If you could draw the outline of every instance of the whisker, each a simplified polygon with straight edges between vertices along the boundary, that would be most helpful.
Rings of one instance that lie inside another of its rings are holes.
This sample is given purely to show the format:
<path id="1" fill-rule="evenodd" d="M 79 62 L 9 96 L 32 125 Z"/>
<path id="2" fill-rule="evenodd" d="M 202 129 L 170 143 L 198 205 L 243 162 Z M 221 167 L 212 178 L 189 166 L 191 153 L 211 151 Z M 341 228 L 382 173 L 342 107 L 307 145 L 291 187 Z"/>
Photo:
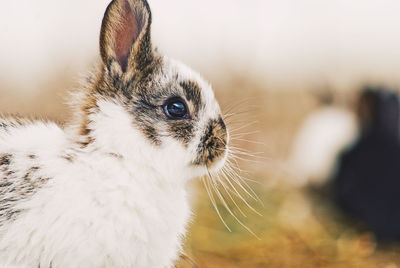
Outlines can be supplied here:
<path id="1" fill-rule="evenodd" d="M 240 137 L 238 138 L 244 137 L 249 135 L 258 134 L 261 132 L 258 130 L 249 132 L 233 133 L 232 134 L 232 130 L 230 130 L 230 136 L 231 138 L 235 138 Z"/>
<path id="2" fill-rule="evenodd" d="M 264 154 L 264 152 L 254 152 L 248 151 L 244 149 L 241 149 L 237 147 L 233 146 L 229 146 L 229 151 L 234 153 L 238 153 L 245 154 L 252 157 L 258 157 L 260 155 Z"/>
<path id="3" fill-rule="evenodd" d="M 234 164 L 229 160 L 231 159 L 227 159 L 227 161 L 228 165 L 225 166 L 228 172 L 229 170 L 230 172 L 230 174 L 234 177 L 232 178 L 236 178 L 243 182 L 245 186 L 249 189 L 256 198 L 262 203 L 261 199 L 258 196 L 254 191 L 252 188 L 246 181 L 253 181 L 240 175 L 241 173 L 245 173 L 237 166 L 237 161 L 236 164 Z"/>
<path id="4" fill-rule="evenodd" d="M 243 120 L 254 119 L 258 117 L 253 113 L 257 111 L 257 109 L 251 110 L 252 109 L 248 109 L 246 110 L 239 110 L 232 111 L 234 110 L 226 111 L 224 112 L 222 116 L 224 119 L 225 121 L 226 119 L 233 120 L 233 119 L 236 120 L 231 122 L 237 122 L 241 120 Z"/>
<path id="5" fill-rule="evenodd" d="M 231 166 L 228 165 L 226 166 L 228 174 L 230 174 L 236 183 L 250 196 L 254 199 L 255 199 L 264 207 L 265 207 L 264 203 L 262 201 L 252 188 L 241 175 L 236 172 Z M 242 184 L 243 182 L 244 186 Z M 248 191 L 246 189 L 247 187 Z M 251 194 L 249 192 L 250 190 Z"/>
<path id="6" fill-rule="evenodd" d="M 259 239 L 260 239 L 254 232 L 237 218 L 237 217 L 231 210 L 227 204 L 225 200 L 219 191 L 215 184 L 215 180 L 213 178 L 211 174 L 208 169 L 209 178 L 210 176 L 211 180 L 214 184 L 214 188 L 215 192 L 219 198 L 225 208 L 234 219 L 251 234 Z"/>
<path id="7" fill-rule="evenodd" d="M 248 123 L 244 125 L 243 125 L 240 127 L 232 129 L 230 129 L 230 132 L 233 133 L 237 131 L 241 130 L 255 124 L 256 122 L 257 124 L 257 121 L 253 121 Z"/>
<path id="8" fill-rule="evenodd" d="M 259 164 L 263 162 L 259 160 L 253 160 L 245 158 L 235 155 L 231 155 L 231 157 L 236 159 L 248 162 L 253 163 Z"/>
<path id="9" fill-rule="evenodd" d="M 249 191 L 242 185 L 238 179 L 240 175 L 235 174 L 234 172 L 228 169 L 226 171 L 231 179 L 250 197 L 256 201 L 257 201 L 257 198 L 250 193 L 250 191 Z"/>
<path id="10" fill-rule="evenodd" d="M 250 143 L 260 145 L 266 145 L 265 143 L 261 142 L 254 141 L 246 139 L 240 138 L 231 137 L 231 141 L 241 141 Z"/>
<path id="11" fill-rule="evenodd" d="M 224 120 L 228 118 L 236 117 L 239 118 L 243 115 L 247 115 L 253 111 L 236 111 L 234 112 L 228 111 L 222 116 L 224 119 Z M 252 116 L 253 118 L 256 116 Z"/>
<path id="12" fill-rule="evenodd" d="M 253 152 L 246 149 L 242 148 L 232 145 L 228 146 L 232 149 L 234 149 L 239 152 L 246 152 L 250 154 L 259 154 L 264 153 L 262 152 L 255 152 L 253 153 Z"/>
<path id="13" fill-rule="evenodd" d="M 260 213 L 249 204 L 242 196 L 237 190 L 231 182 L 229 178 L 226 173 L 223 173 L 223 176 L 227 182 L 231 185 L 232 189 L 234 189 L 235 192 L 239 199 L 240 199 L 245 203 L 247 207 L 255 213 L 260 216 L 262 216 L 262 214 Z"/>
<path id="14" fill-rule="evenodd" d="M 247 118 L 242 118 L 239 120 L 236 118 L 233 117 L 237 115 L 235 114 L 233 115 L 231 115 L 225 118 L 223 118 L 225 123 L 229 126 L 231 127 L 246 124 L 244 123 L 249 123 L 249 121 L 255 123 L 259 124 L 259 120 L 256 118 L 251 118 L 245 117 Z"/>
<path id="15" fill-rule="evenodd" d="M 257 155 L 254 155 L 250 153 L 237 151 L 231 150 L 229 152 L 232 157 L 237 156 L 237 157 L 241 157 L 248 160 L 263 160 L 267 159 L 263 156 L 260 155 L 263 153 L 257 153 Z"/>
<path id="16" fill-rule="evenodd" d="M 229 113 L 233 111 L 235 108 L 235 112 L 248 113 L 255 111 L 254 108 L 258 108 L 257 105 L 247 105 L 247 104 L 251 102 L 253 100 L 248 99 L 244 99 L 239 102 L 231 103 L 227 105 L 222 105 L 224 106 L 223 109 L 225 112 L 225 113 Z M 247 107 L 242 107 L 242 106 L 246 104 L 246 106 Z M 250 107 L 253 110 L 249 110 Z M 245 110 L 242 109 L 247 109 Z"/>
<path id="17" fill-rule="evenodd" d="M 219 179 L 218 181 L 222 186 L 230 199 L 234 204 L 235 206 L 244 217 L 247 218 L 247 216 L 245 214 L 238 205 L 230 193 L 231 192 L 236 195 L 239 193 L 235 192 L 230 188 L 221 180 Z M 222 176 L 218 176 L 219 178 Z"/>
<path id="18" fill-rule="evenodd" d="M 228 225 L 227 224 L 224 220 L 216 204 L 216 202 L 210 188 L 209 187 L 209 181 L 207 177 L 203 175 L 202 180 L 207 192 L 213 206 L 216 211 L 218 216 L 222 222 L 229 232 L 232 232 Z M 207 178 L 207 182 L 206 180 Z"/>
<path id="19" fill-rule="evenodd" d="M 262 214 L 253 207 L 254 203 L 248 197 L 254 200 L 258 203 L 264 204 L 247 182 L 251 182 L 260 183 L 260 182 L 246 178 L 242 174 L 249 174 L 239 168 L 238 162 L 243 161 L 258 163 L 265 159 L 262 152 L 253 152 L 239 147 L 240 144 L 245 142 L 249 144 L 264 145 L 266 144 L 255 141 L 248 137 L 249 135 L 258 134 L 260 130 L 252 131 L 253 126 L 259 122 L 252 117 L 240 117 L 249 111 L 239 111 L 237 105 L 233 104 L 231 108 L 223 109 L 226 111 L 222 116 L 229 132 L 229 146 L 227 146 L 227 141 L 222 139 L 222 137 L 215 137 L 226 146 L 216 146 L 212 149 L 218 152 L 226 152 L 227 156 L 226 164 L 217 172 L 211 172 L 207 167 L 207 175 L 202 178 L 202 181 L 210 198 L 212 204 L 224 226 L 231 232 L 227 222 L 222 218 L 226 217 L 225 210 L 240 225 L 253 235 L 259 239 L 257 235 L 238 218 L 244 217 L 247 218 L 248 210 L 262 217 Z M 239 116 L 240 120 L 236 120 Z"/>

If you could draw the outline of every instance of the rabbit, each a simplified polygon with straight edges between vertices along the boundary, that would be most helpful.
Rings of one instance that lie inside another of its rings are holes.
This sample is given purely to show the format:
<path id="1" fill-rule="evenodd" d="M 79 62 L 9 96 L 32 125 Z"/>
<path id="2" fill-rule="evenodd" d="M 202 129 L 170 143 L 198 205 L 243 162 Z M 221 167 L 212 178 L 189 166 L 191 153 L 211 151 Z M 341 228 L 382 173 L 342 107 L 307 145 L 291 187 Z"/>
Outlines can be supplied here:
<path id="1" fill-rule="evenodd" d="M 318 108 L 306 117 L 294 137 L 287 163 L 291 170 L 290 183 L 296 186 L 305 187 L 317 187 L 326 183 L 335 171 L 336 159 L 337 154 L 356 141 L 359 132 L 355 115 L 347 106 L 346 102 L 340 99 L 339 94 L 334 92 L 328 88 L 312 92 L 320 104 Z"/>
<path id="2" fill-rule="evenodd" d="M 358 112 L 361 129 L 360 137 L 356 144 L 347 149 L 345 153 L 339 157 L 339 169 L 333 178 L 332 185 L 335 200 L 340 207 L 351 216 L 365 223 L 367 228 L 373 231 L 380 241 L 400 241 L 400 214 L 398 210 L 398 205 L 400 201 L 400 147 L 399 132 L 400 104 L 398 95 L 384 87 L 369 86 L 365 88 L 361 96 L 358 107 Z"/>
<path id="3" fill-rule="evenodd" d="M 185 186 L 187 181 L 210 172 L 216 172 L 223 167 L 228 153 L 229 135 L 211 86 L 198 74 L 179 62 L 162 55 L 152 46 L 151 31 L 151 12 L 147 0 L 113 0 L 107 8 L 102 23 L 100 37 L 100 51 L 101 61 L 96 71 L 87 78 L 72 100 L 74 111 L 73 120 L 63 128 L 53 122 L 29 120 L 17 117 L 2 117 L 0 123 L 0 267 L 38 267 L 42 268 L 77 267 L 128 267 L 143 268 L 172 267 L 182 249 L 182 242 L 191 213 Z"/>
<path id="4" fill-rule="evenodd" d="M 300 186 L 304 186 L 309 184 L 314 185 L 321 185 L 325 183 L 334 171 L 335 167 L 335 159 L 338 153 L 356 140 L 357 136 L 357 123 L 352 113 L 344 108 L 338 107 L 322 107 L 307 117 L 295 137 L 288 163 L 294 172 L 293 179 L 294 184 Z"/>

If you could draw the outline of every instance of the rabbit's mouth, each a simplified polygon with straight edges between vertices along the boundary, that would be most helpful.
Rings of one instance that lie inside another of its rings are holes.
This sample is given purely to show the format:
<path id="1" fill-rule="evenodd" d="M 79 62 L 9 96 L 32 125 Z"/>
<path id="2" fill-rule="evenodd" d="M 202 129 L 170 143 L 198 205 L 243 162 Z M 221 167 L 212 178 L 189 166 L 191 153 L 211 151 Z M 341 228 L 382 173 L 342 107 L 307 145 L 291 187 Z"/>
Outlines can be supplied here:
<path id="1" fill-rule="evenodd" d="M 197 156 L 193 164 L 199 166 L 206 166 L 208 169 L 221 167 L 224 163 L 227 155 L 227 146 L 228 136 L 226 127 L 224 122 L 221 117 L 218 119 L 209 121 L 202 137 L 199 145 L 197 149 Z"/>

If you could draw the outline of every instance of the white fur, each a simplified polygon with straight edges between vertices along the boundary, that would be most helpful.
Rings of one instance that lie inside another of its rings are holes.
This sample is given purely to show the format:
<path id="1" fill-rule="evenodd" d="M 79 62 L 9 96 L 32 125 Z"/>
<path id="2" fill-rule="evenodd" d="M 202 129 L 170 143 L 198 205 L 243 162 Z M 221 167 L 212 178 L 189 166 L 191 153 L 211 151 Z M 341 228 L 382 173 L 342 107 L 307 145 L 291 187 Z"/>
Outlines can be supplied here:
<path id="1" fill-rule="evenodd" d="M 25 210 L 16 221 L 3 227 L 0 231 L 0 259 L 4 268 L 14 264 L 32 268 L 40 263 L 42 267 L 51 267 L 171 267 L 179 252 L 181 241 L 190 213 L 184 188 L 185 174 L 181 170 L 180 158 L 169 157 L 171 153 L 180 155 L 179 148 L 172 146 L 167 146 L 160 151 L 155 151 L 138 131 L 129 123 L 130 117 L 120 106 L 114 103 L 103 101 L 99 103 L 100 112 L 92 117 L 95 125 L 96 144 L 88 149 L 82 150 L 74 147 L 62 130 L 53 124 L 35 123 L 25 127 L 12 129 L 9 134 L 1 135 L 0 151 L 16 153 L 18 155 L 36 154 L 41 174 L 53 178 L 30 200 L 20 204 L 19 208 Z M 71 163 L 61 157 L 67 153 L 72 154 L 75 160 Z M 14 164 L 20 168 L 27 166 L 23 159 Z"/>

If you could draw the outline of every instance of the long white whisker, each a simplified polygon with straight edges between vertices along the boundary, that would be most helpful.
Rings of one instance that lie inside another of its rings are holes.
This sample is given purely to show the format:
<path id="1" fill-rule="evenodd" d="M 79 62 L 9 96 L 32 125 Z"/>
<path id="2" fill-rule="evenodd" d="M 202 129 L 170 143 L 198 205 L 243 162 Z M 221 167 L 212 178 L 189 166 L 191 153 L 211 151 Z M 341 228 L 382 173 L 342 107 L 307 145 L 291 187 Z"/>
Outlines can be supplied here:
<path id="1" fill-rule="evenodd" d="M 243 125 L 240 127 L 234 129 L 230 129 L 231 134 L 232 132 L 236 132 L 237 131 L 248 127 L 255 124 L 256 123 L 258 122 L 254 121 L 252 122 L 250 122 L 244 125 Z"/>
<path id="2" fill-rule="evenodd" d="M 253 100 L 247 99 L 244 100 L 239 101 L 241 102 L 230 103 L 229 105 L 224 105 L 224 109 L 223 110 L 230 113 L 231 112 L 235 109 L 235 114 L 240 113 L 249 113 L 253 110 L 249 110 L 249 108 L 257 108 L 257 105 L 246 105 L 246 107 L 241 107 L 245 104 L 247 104 Z M 245 109 L 247 110 L 242 110 Z"/>
<path id="3" fill-rule="evenodd" d="M 247 207 L 255 213 L 260 216 L 262 216 L 262 214 L 260 213 L 249 204 L 242 196 L 237 190 L 235 186 L 232 183 L 229 178 L 227 174 L 223 172 L 223 177 L 229 184 L 235 192 L 239 199 L 240 199 L 245 203 Z"/>
<path id="4" fill-rule="evenodd" d="M 246 139 L 240 138 L 230 137 L 231 139 L 231 141 L 238 141 L 250 143 L 260 145 L 266 145 L 265 143 L 261 142 L 254 141 Z"/>
<path id="5" fill-rule="evenodd" d="M 252 188 L 241 175 L 236 172 L 231 166 L 227 166 L 226 165 L 228 174 L 230 174 L 236 183 L 250 196 L 254 199 L 256 199 L 264 208 L 264 204 L 262 201 Z M 247 188 L 251 193 L 251 194 L 245 189 Z M 243 182 L 244 186 L 242 184 Z"/>
<path id="6" fill-rule="evenodd" d="M 241 170 L 238 167 L 239 171 L 239 172 L 235 170 L 234 165 L 233 166 L 229 160 L 227 161 L 229 165 L 226 165 L 226 171 L 231 175 L 233 179 L 235 179 L 238 184 L 245 189 L 248 189 L 252 194 L 249 195 L 252 197 L 254 198 L 252 199 L 256 199 L 261 203 L 263 203 L 256 193 L 254 191 L 250 185 L 245 181 L 248 180 L 248 179 L 240 175 Z M 240 183 L 243 182 L 244 186 Z M 249 194 L 247 190 L 245 192 Z"/>
<path id="7" fill-rule="evenodd" d="M 227 173 L 233 181 L 234 182 L 250 197 L 256 201 L 257 201 L 257 198 L 250 193 L 240 182 L 236 177 L 237 175 L 238 177 L 238 175 L 228 169 L 226 171 Z"/>
<path id="8" fill-rule="evenodd" d="M 236 192 L 235 192 L 230 188 L 220 179 L 217 181 L 221 184 L 228 196 L 235 206 L 244 217 L 248 217 L 245 214 L 238 205 L 230 193 L 231 192 L 233 192 L 233 194 L 237 195 Z M 221 178 L 221 175 L 218 177 Z"/>
<path id="9" fill-rule="evenodd" d="M 215 192 L 219 198 L 225 208 L 238 223 L 243 227 L 250 233 L 259 239 L 260 239 L 254 232 L 237 218 L 237 217 L 231 210 L 225 201 L 223 197 L 219 191 L 215 184 L 215 181 L 212 176 L 210 172 L 208 170 L 209 177 L 210 175 L 211 180 L 214 184 L 214 188 Z"/>
<path id="10" fill-rule="evenodd" d="M 244 149 L 241 148 L 233 145 L 230 145 L 230 146 L 229 150 L 232 151 L 242 152 L 247 153 L 251 155 L 254 155 L 261 154 L 264 152 L 252 152 L 248 150 Z"/>
<path id="11" fill-rule="evenodd" d="M 259 159 L 260 160 L 254 160 L 241 157 L 237 155 L 232 155 L 231 157 L 236 159 L 248 162 L 253 163 L 259 164 L 263 162 Z"/>
<path id="12" fill-rule="evenodd" d="M 218 208 L 215 200 L 210 188 L 209 189 L 208 179 L 206 182 L 207 177 L 202 177 L 202 180 L 207 192 L 213 206 L 217 213 L 217 214 L 221 221 L 230 233 L 231 232 L 232 232 L 228 225 L 227 224 L 224 220 Z"/>
<path id="13" fill-rule="evenodd" d="M 265 158 L 261 156 L 260 156 L 261 154 L 262 156 L 263 152 L 255 152 L 253 153 L 245 151 L 240 151 L 236 149 L 235 148 L 234 146 L 231 150 L 231 148 L 228 150 L 234 154 L 239 154 L 255 158 Z"/>
<path id="14" fill-rule="evenodd" d="M 261 132 L 258 130 L 246 132 L 235 133 L 230 130 L 230 137 L 233 138 L 240 137 L 238 138 L 243 137 L 255 134 L 259 134 Z"/>

